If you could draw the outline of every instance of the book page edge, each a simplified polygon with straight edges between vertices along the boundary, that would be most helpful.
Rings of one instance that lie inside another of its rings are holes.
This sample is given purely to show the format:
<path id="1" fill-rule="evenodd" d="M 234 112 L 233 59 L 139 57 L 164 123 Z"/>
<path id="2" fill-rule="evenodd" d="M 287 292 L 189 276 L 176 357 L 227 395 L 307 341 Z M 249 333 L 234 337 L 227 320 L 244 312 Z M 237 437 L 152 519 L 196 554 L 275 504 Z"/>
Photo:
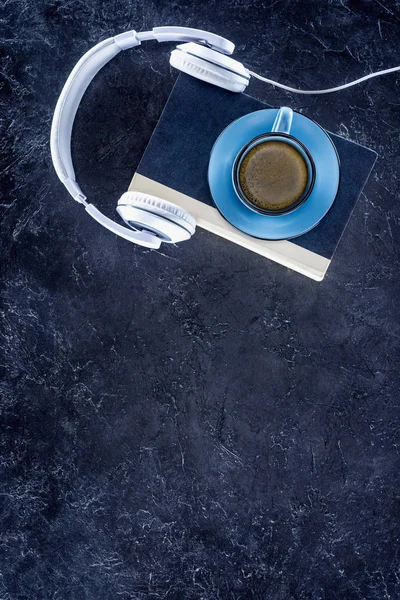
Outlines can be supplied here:
<path id="1" fill-rule="evenodd" d="M 330 260 L 295 244 L 287 240 L 277 241 L 262 240 L 245 234 L 228 223 L 222 216 L 217 209 L 136 172 L 129 187 L 129 191 L 138 191 L 156 196 L 176 204 L 190 213 L 195 218 L 197 225 L 213 233 L 300 273 L 316 281 L 322 281 L 329 265 Z"/>

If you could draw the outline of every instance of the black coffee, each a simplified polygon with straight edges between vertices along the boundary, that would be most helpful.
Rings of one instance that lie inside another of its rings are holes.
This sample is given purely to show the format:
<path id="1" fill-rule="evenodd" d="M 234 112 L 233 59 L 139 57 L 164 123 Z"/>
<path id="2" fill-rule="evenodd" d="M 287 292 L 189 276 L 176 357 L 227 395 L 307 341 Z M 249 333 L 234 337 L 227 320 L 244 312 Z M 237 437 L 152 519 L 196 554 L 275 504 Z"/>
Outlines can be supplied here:
<path id="1" fill-rule="evenodd" d="M 240 166 L 238 177 L 241 188 L 247 199 L 257 207 L 268 210 L 280 210 L 288 208 L 298 200 L 306 190 L 308 179 L 308 172 L 306 162 L 298 151 L 290 144 L 280 141 L 271 140 L 259 143 L 247 153 Z"/>

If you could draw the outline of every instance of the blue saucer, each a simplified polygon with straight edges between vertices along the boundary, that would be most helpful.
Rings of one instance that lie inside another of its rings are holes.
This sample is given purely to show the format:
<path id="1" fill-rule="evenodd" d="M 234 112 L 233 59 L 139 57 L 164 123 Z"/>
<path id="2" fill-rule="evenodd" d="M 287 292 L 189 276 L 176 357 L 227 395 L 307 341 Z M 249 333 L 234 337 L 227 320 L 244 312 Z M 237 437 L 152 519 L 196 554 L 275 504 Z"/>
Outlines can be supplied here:
<path id="1" fill-rule="evenodd" d="M 277 216 L 262 215 L 245 206 L 237 195 L 232 182 L 232 167 L 238 153 L 244 145 L 257 136 L 271 131 L 278 109 L 265 109 L 250 113 L 238 119 L 225 128 L 215 142 L 211 152 L 208 171 L 208 182 L 213 199 L 220 212 L 234 227 L 254 237 L 270 240 L 290 239 L 303 234 L 315 227 L 326 214 L 334 202 L 338 190 L 340 177 L 339 159 L 335 146 L 324 130 L 312 120 L 294 111 L 290 134 L 300 140 L 309 150 L 314 160 L 316 174 L 314 187 L 308 199 L 291 213 Z"/>

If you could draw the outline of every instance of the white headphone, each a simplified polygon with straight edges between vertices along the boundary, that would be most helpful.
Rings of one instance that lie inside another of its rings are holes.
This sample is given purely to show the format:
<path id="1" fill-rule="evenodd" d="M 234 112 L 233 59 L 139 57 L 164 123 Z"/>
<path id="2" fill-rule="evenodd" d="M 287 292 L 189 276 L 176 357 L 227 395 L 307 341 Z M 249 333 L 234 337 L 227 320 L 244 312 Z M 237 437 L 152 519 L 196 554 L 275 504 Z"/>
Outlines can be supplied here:
<path id="1" fill-rule="evenodd" d="M 195 231 L 196 223 L 193 217 L 179 206 L 151 195 L 138 192 L 128 192 L 123 194 L 118 203 L 117 211 L 129 228 L 124 227 L 105 216 L 91 204 L 86 202 L 87 198 L 82 192 L 75 178 L 71 154 L 71 135 L 75 116 L 84 93 L 97 72 L 109 61 L 121 51 L 137 46 L 148 40 L 189 42 L 178 45 L 171 53 L 170 64 L 179 70 L 207 82 L 233 92 L 243 92 L 249 83 L 251 76 L 286 90 L 303 94 L 322 94 L 338 91 L 380 75 L 388 74 L 400 70 L 400 66 L 370 74 L 357 80 L 338 87 L 321 90 L 298 90 L 266 78 L 246 69 L 243 64 L 227 56 L 234 52 L 234 44 L 228 40 L 215 34 L 191 28 L 168 26 L 155 28 L 151 31 L 137 33 L 133 30 L 102 41 L 84 55 L 75 66 L 65 84 L 57 103 L 52 123 L 51 134 L 51 153 L 54 166 L 58 176 L 74 199 L 84 205 L 87 212 L 102 225 L 122 238 L 149 248 L 159 248 L 162 242 L 175 243 L 189 239 Z"/>
<path id="2" fill-rule="evenodd" d="M 73 198 L 84 205 L 87 212 L 102 225 L 122 238 L 149 248 L 159 248 L 161 242 L 176 243 L 189 239 L 194 233 L 196 225 L 195 218 L 175 204 L 141 192 L 127 192 L 123 194 L 118 203 L 117 211 L 129 229 L 120 225 L 107 217 L 91 204 L 87 200 L 76 181 L 71 154 L 71 135 L 75 116 L 83 95 L 93 78 L 102 67 L 122 50 L 137 46 L 146 40 L 190 42 L 179 45 L 170 55 L 170 65 L 190 75 L 233 92 L 241 92 L 247 87 L 250 77 L 248 70 L 239 62 L 228 57 L 234 51 L 234 44 L 224 38 L 205 31 L 182 27 L 156 27 L 151 31 L 143 32 L 129 31 L 103 41 L 87 52 L 77 63 L 66 82 L 57 103 L 52 123 L 51 134 L 51 153 L 54 166 L 58 176 Z"/>

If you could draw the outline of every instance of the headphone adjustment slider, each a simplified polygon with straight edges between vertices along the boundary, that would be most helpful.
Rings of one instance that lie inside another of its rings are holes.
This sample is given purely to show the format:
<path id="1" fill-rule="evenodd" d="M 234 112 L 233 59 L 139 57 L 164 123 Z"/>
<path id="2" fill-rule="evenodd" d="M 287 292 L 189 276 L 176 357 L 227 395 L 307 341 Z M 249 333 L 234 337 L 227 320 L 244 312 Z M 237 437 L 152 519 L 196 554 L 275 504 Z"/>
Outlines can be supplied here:
<path id="1" fill-rule="evenodd" d="M 137 32 L 134 30 L 130 30 L 132 31 L 125 32 L 115 36 L 113 38 L 116 45 L 122 50 L 124 50 L 135 47 L 140 45 L 141 43 L 137 36 Z"/>
<path id="2" fill-rule="evenodd" d="M 75 200 L 80 203 L 86 206 L 87 204 L 86 200 L 87 198 L 83 193 L 81 189 L 76 181 L 70 178 L 66 178 L 63 182 L 68 191 Z"/>

